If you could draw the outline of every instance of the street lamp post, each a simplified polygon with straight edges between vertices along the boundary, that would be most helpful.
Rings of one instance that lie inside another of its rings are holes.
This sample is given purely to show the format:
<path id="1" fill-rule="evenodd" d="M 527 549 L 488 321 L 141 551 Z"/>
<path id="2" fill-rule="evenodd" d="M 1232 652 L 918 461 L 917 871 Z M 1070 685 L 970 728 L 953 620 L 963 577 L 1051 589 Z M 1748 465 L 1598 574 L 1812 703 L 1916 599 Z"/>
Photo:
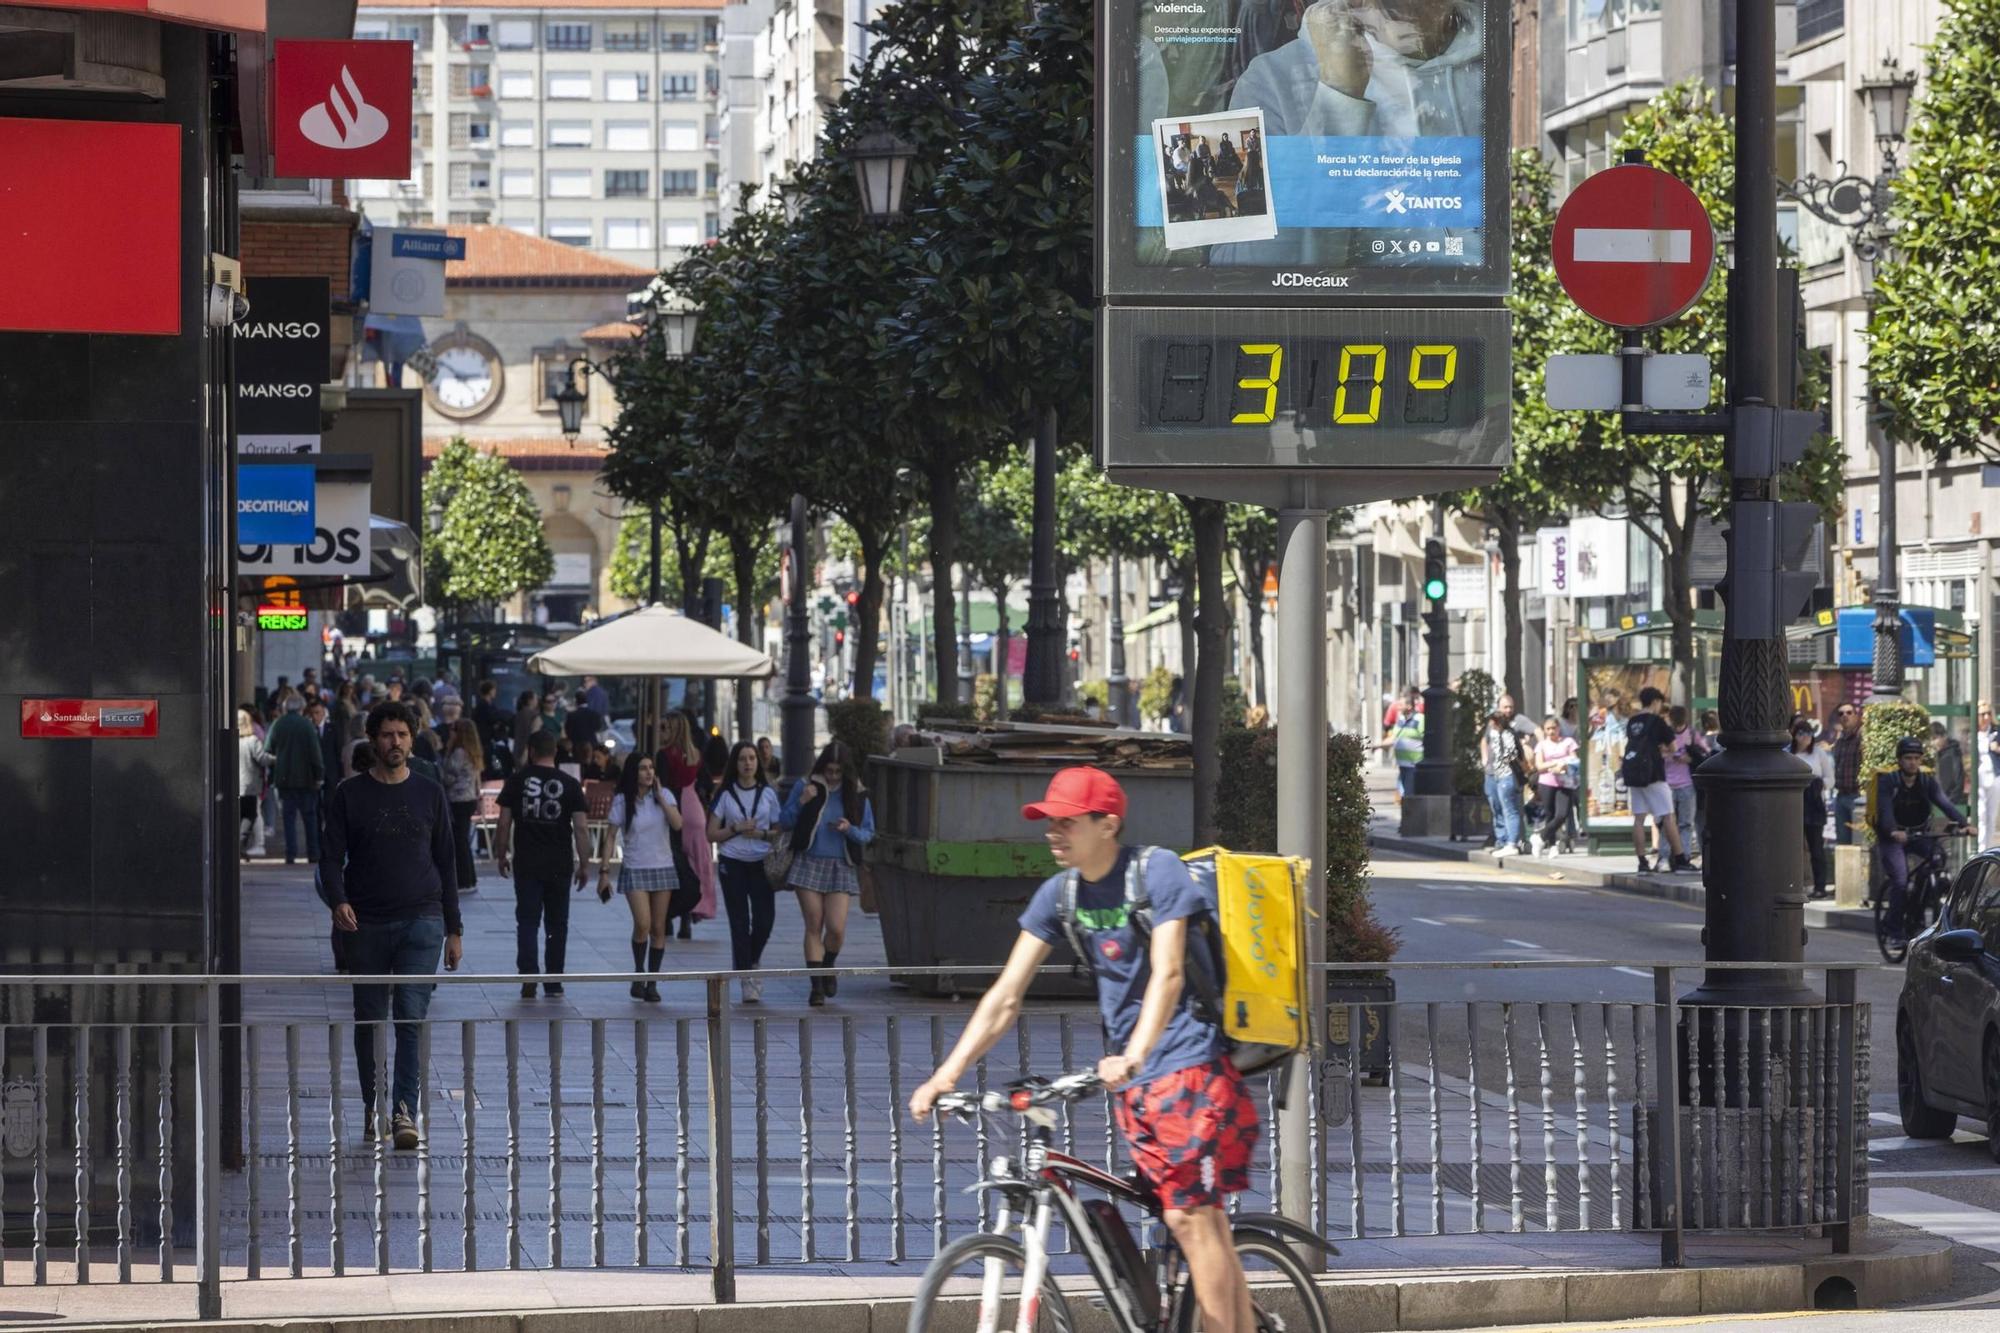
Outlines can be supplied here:
<path id="1" fill-rule="evenodd" d="M 1107 684 L 1108 708 L 1112 722 L 1119 727 L 1129 726 L 1128 711 L 1130 689 L 1124 644 L 1122 571 L 1123 557 L 1114 553 L 1111 557 L 1108 670 Z"/>
<path id="2" fill-rule="evenodd" d="M 803 495 L 794 494 L 791 504 L 791 577 L 785 614 L 786 683 L 781 705 L 781 740 L 784 775 L 790 779 L 803 778 L 811 767 L 815 729 L 814 704 L 810 691 L 808 590 L 807 581 L 809 567 L 807 502 Z"/>
<path id="3" fill-rule="evenodd" d="M 1887 219 L 1894 182 L 1900 171 L 1898 151 L 1904 140 L 1911 97 L 1917 80 L 1916 72 L 1903 70 L 1893 54 L 1888 54 L 1876 73 L 1859 83 L 1860 93 L 1866 98 L 1880 158 L 1880 168 L 1872 179 L 1844 172 L 1829 180 L 1810 175 L 1798 182 L 1779 181 L 1779 190 L 1825 222 L 1849 230 L 1851 248 L 1863 266 L 1872 266 L 1887 251 L 1891 237 Z M 1901 612 L 1897 573 L 1895 447 L 1870 390 L 1867 426 L 1877 454 L 1877 510 L 1878 564 L 1873 596 L 1875 610 L 1871 701 L 1899 700 L 1903 685 L 1900 649 Z"/>

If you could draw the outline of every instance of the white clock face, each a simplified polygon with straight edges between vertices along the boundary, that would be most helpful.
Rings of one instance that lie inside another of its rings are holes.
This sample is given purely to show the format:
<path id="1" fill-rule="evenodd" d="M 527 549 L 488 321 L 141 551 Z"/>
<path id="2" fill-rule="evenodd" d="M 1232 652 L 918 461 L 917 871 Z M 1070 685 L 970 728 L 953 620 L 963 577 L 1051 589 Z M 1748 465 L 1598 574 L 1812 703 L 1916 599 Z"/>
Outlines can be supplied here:
<path id="1" fill-rule="evenodd" d="M 498 377 L 493 363 L 482 351 L 470 346 L 460 345 L 447 348 L 437 354 L 437 373 L 431 384 L 437 401 L 448 410 L 461 413 L 476 412 L 488 404 L 496 393 Z"/>

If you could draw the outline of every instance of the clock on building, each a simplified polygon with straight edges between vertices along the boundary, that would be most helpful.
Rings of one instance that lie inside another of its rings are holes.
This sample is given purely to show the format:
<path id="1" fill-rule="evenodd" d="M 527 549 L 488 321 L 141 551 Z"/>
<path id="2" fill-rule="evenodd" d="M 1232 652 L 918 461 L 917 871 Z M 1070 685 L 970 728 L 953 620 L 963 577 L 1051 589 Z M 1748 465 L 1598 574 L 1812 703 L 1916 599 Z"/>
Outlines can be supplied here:
<path id="1" fill-rule="evenodd" d="M 426 395 L 431 405 L 442 414 L 459 419 L 469 419 L 483 414 L 497 402 L 504 384 L 503 364 L 495 348 L 485 340 L 467 332 L 462 326 L 431 344 L 430 349 L 436 368 L 425 383 Z"/>

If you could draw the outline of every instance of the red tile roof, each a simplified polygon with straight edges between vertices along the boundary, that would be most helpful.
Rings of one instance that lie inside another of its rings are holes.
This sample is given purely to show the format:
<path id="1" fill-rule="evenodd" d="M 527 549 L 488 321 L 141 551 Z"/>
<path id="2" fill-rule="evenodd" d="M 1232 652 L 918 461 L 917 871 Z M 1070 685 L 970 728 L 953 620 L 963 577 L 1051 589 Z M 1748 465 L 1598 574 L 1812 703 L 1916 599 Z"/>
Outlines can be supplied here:
<path id="1" fill-rule="evenodd" d="M 571 461 L 578 467 L 597 467 L 609 451 L 601 442 L 582 437 L 573 445 L 557 435 L 525 437 L 466 437 L 475 449 L 485 452 L 496 452 L 510 460 L 541 458 Z M 451 437 L 437 436 L 423 439 L 423 453 L 427 460 L 439 457 Z"/>
<path id="2" fill-rule="evenodd" d="M 467 258 L 446 262 L 447 284 L 618 287 L 638 288 L 655 276 L 655 271 L 580 248 L 491 224 L 449 226 L 449 234 L 467 241 Z"/>

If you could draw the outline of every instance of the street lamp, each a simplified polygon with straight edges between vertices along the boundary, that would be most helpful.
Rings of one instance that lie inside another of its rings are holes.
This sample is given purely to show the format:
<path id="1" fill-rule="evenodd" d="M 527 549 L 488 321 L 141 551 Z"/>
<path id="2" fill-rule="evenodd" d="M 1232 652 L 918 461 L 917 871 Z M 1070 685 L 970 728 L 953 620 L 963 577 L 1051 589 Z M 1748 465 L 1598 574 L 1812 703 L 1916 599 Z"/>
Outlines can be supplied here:
<path id="1" fill-rule="evenodd" d="M 887 223 L 899 217 L 903 210 L 908 168 L 916 153 L 915 148 L 885 127 L 870 127 L 848 151 L 848 158 L 854 170 L 864 213 L 872 222 Z"/>
<path id="2" fill-rule="evenodd" d="M 1810 176 L 1796 183 L 1779 182 L 1780 192 L 1796 200 L 1822 221 L 1849 230 L 1853 252 L 1864 264 L 1873 265 L 1889 247 L 1891 236 L 1887 220 L 1894 181 L 1902 169 L 1897 153 L 1904 140 L 1917 72 L 1902 70 L 1894 54 L 1886 55 L 1877 71 L 1859 83 L 1859 92 L 1867 101 L 1881 164 L 1873 180 L 1845 173 L 1829 181 Z M 1900 699 L 1903 684 L 1900 651 L 1901 607 L 1896 575 L 1895 446 L 1870 389 L 1867 425 L 1878 455 L 1877 570 L 1873 598 L 1875 608 L 1872 700 Z"/>
<path id="3" fill-rule="evenodd" d="M 585 357 L 577 357 L 568 366 L 564 385 L 553 396 L 558 409 L 562 432 L 567 442 L 573 445 L 579 436 L 587 397 L 582 385 L 590 375 L 604 373 Z"/>

